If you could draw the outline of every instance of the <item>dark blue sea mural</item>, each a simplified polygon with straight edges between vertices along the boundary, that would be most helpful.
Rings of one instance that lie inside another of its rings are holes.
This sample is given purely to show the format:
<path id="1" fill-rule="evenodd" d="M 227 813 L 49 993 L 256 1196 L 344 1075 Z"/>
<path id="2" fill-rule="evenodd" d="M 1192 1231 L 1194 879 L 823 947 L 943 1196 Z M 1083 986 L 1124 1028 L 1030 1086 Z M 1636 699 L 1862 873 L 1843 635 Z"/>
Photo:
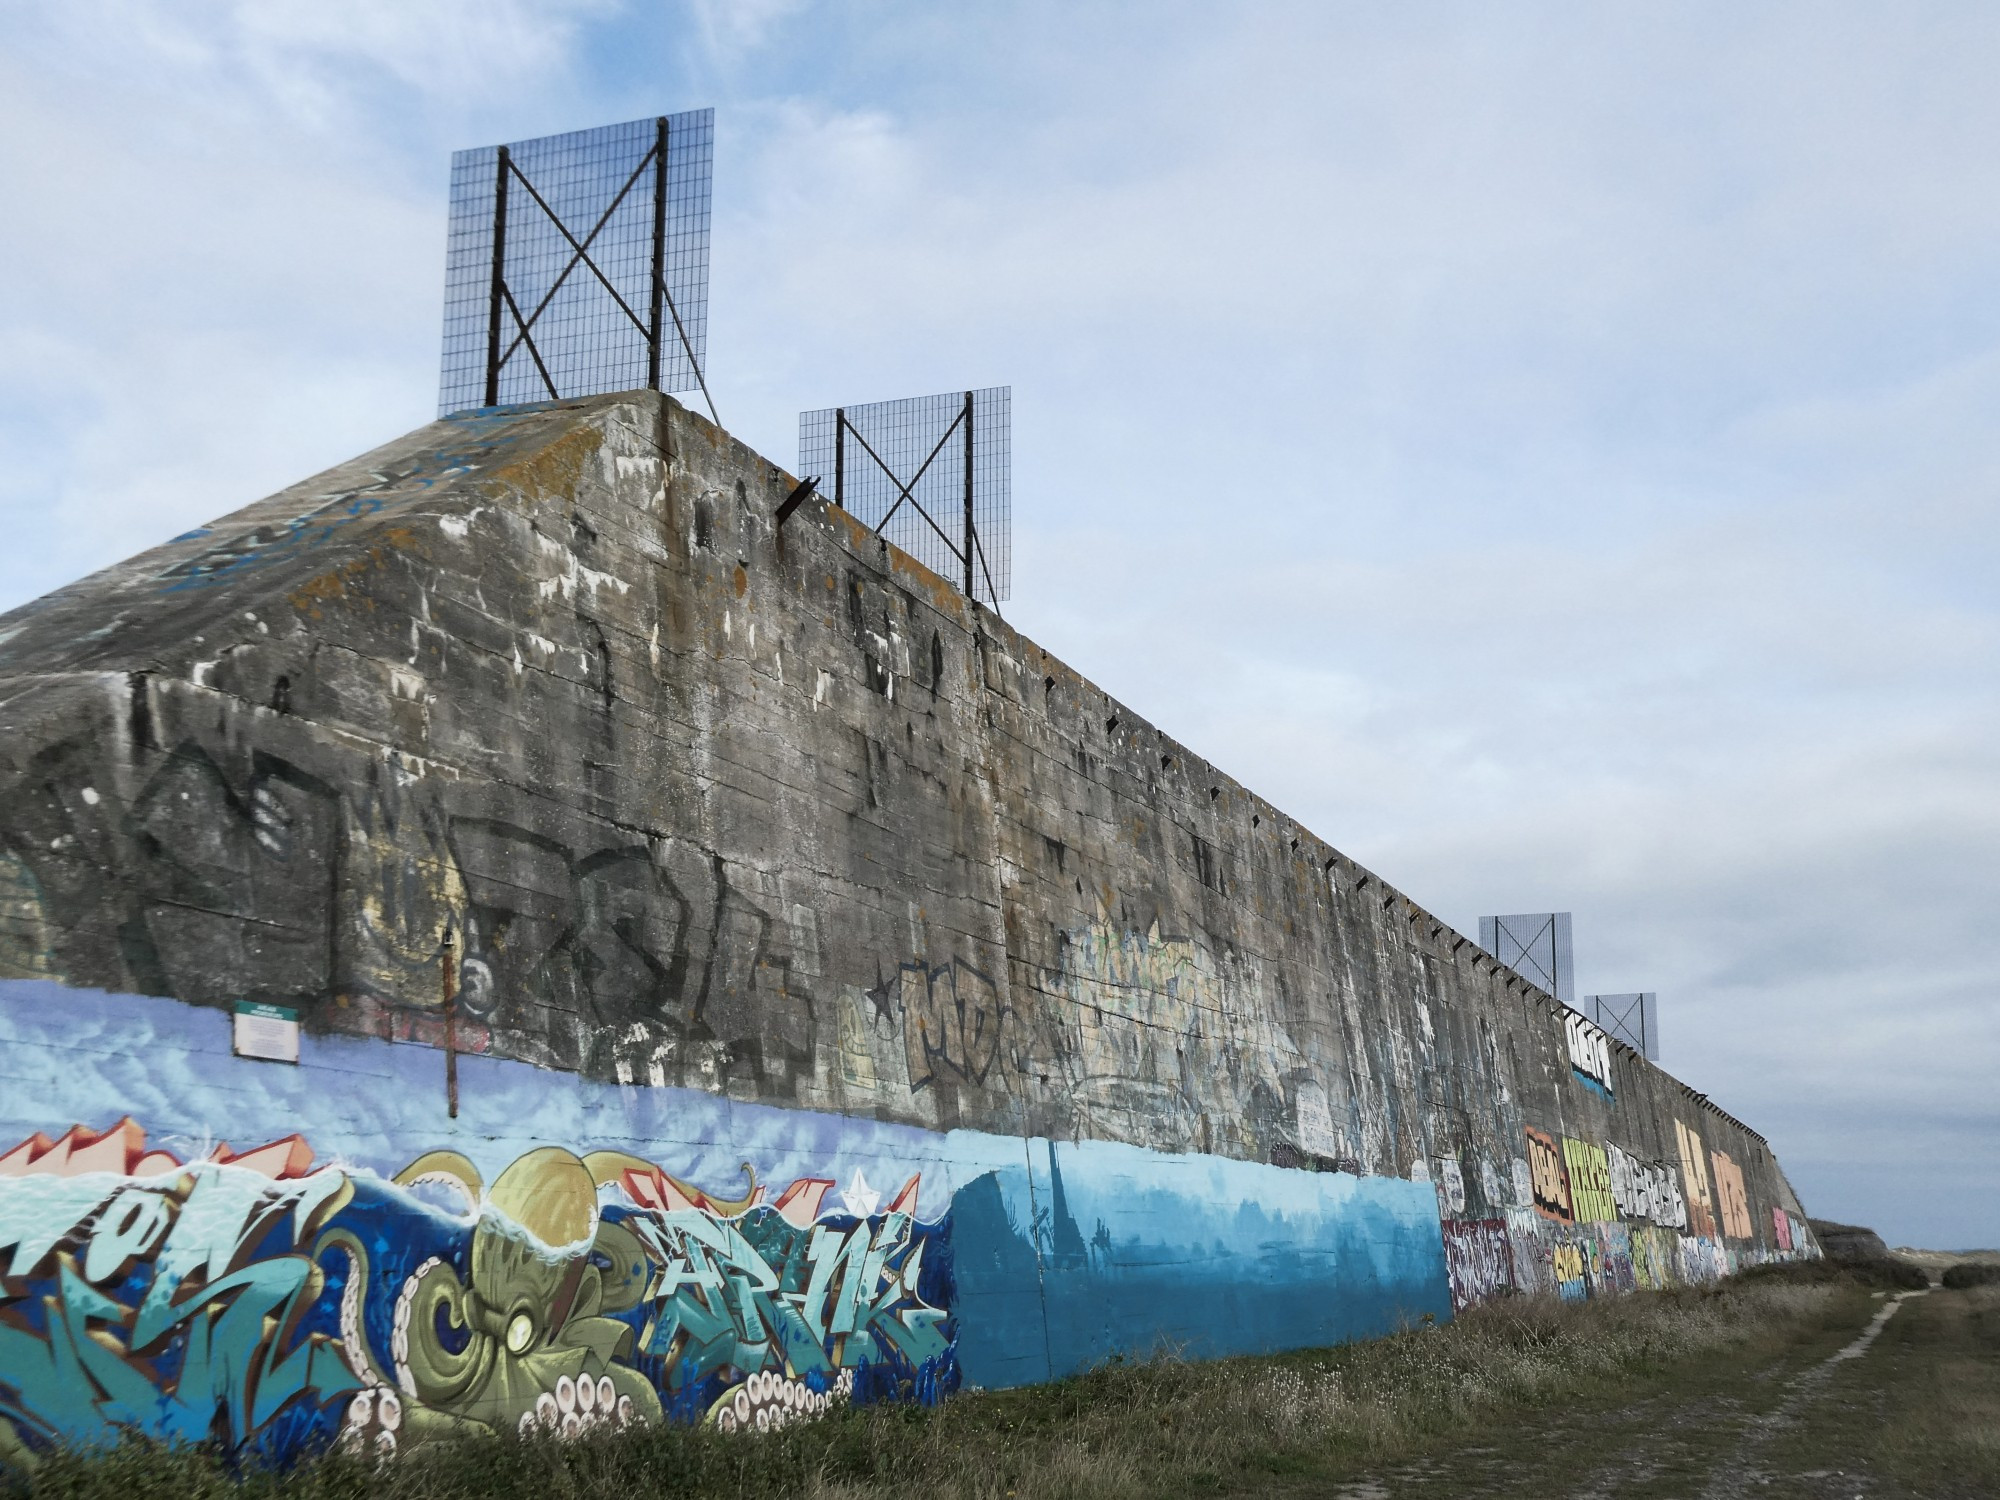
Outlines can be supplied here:
<path id="1" fill-rule="evenodd" d="M 0 1159 L 0 1252 L 7 1273 L 0 1315 L 0 1453 L 23 1465 L 53 1444 L 129 1430 L 279 1459 L 339 1443 L 381 1455 L 429 1439 L 505 1429 L 562 1433 L 671 1420 L 763 1429 L 822 1412 L 835 1400 L 938 1399 L 957 1385 L 944 1224 L 915 1220 L 916 1179 L 887 1201 L 865 1188 L 828 1204 L 829 1179 L 797 1179 L 771 1202 L 763 1186 L 725 1201 L 628 1154 L 539 1147 L 512 1162 L 487 1186 L 469 1159 L 451 1150 L 426 1153 L 390 1181 L 316 1162 L 301 1138 L 190 1162 L 148 1146 L 140 1126 L 128 1121 L 28 1138 Z"/>

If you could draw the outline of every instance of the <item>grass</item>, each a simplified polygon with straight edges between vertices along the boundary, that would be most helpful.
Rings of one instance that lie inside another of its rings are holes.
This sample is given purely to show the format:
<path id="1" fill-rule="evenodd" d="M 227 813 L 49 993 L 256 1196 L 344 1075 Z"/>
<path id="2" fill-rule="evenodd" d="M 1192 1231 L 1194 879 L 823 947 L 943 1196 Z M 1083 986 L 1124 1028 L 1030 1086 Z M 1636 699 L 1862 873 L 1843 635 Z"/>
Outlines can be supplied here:
<path id="1" fill-rule="evenodd" d="M 1920 1495 L 1932 1500 L 1988 1500 L 2000 1493 L 2000 1286 L 1991 1283 L 1968 1288 L 1946 1288 L 1906 1302 L 1865 1359 L 1844 1364 L 1831 1382 L 1825 1399 L 1808 1408 L 1773 1448 L 1773 1466 L 1779 1477 L 1760 1492 L 1774 1500 L 1819 1494 L 1808 1480 L 1826 1473 L 1867 1476 L 1869 1495 Z"/>
<path id="2" fill-rule="evenodd" d="M 1942 1286 L 1951 1289 L 1964 1289 L 2000 1283 L 2000 1264 L 1989 1262 L 1977 1262 L 1967 1261 L 1949 1267 L 1942 1273 Z"/>
<path id="3" fill-rule="evenodd" d="M 1892 1255 L 1819 1260 L 1754 1267 L 1740 1274 L 1736 1280 L 1741 1283 L 1773 1278 L 1792 1284 L 1831 1283 L 1856 1283 L 1872 1289 L 1890 1291 L 1922 1290 L 1932 1285 L 1930 1276 L 1921 1266 L 1898 1255 Z"/>
<path id="4" fill-rule="evenodd" d="M 1442 1327 L 1417 1329 L 1381 1341 L 1290 1355 L 1194 1363 L 1167 1360 L 1113 1366 L 1044 1387 L 964 1394 L 937 1408 L 894 1407 L 842 1410 L 811 1424 L 755 1436 L 676 1428 L 591 1436 L 569 1443 L 505 1438 L 414 1453 L 378 1468 L 334 1454 L 286 1473 L 233 1477 L 213 1452 L 132 1442 L 103 1452 L 54 1454 L 43 1462 L 26 1494 L 77 1500 L 147 1500 L 167 1496 L 303 1500 L 454 1500 L 625 1495 L 849 1500 L 915 1494 L 983 1500 L 1261 1493 L 1366 1472 L 1564 1403 L 1640 1395 L 1665 1372 L 1774 1356 L 1839 1324 L 1857 1324 L 1869 1294 L 1851 1277 L 1813 1273 L 1742 1278 L 1717 1288 L 1650 1293 L 1578 1304 L 1526 1297 L 1486 1306 Z"/>

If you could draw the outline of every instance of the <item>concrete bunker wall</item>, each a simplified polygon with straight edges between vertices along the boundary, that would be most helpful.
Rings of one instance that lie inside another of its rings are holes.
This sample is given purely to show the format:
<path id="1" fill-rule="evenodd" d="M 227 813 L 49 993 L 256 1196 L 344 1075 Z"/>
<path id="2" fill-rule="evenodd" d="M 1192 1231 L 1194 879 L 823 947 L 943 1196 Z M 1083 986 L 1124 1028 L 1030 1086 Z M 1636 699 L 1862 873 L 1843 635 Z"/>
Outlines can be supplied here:
<path id="1" fill-rule="evenodd" d="M 791 478 L 673 402 L 643 393 L 446 420 L 0 620 L 0 1035 L 6 1043 L 0 1202 L 17 1178 L 82 1183 L 10 1246 L 11 1274 L 122 1308 L 123 1373 L 53 1377 L 7 1426 L 19 1451 L 125 1419 L 105 1388 L 128 1377 L 168 1388 L 191 1425 L 225 1410 L 237 1442 L 408 1441 L 464 1426 L 804 1413 L 834 1395 L 934 1397 L 960 1380 L 1027 1381 L 1165 1342 L 1211 1354 L 1355 1338 L 1508 1290 L 1607 1291 L 1709 1278 L 1745 1262 L 1813 1252 L 1798 1205 L 1762 1138 L 1626 1049 L 1574 1032 L 1553 1000 L 838 511 L 815 502 L 774 526 Z M 212 1369 L 147 1354 L 182 1325 L 142 1316 L 201 1195 L 247 1203 L 238 1258 L 286 1268 L 293 1319 L 276 1335 L 245 1313 L 234 1357 L 286 1368 L 260 1420 Z M 244 1001 L 296 1009 L 308 1037 L 297 1069 L 230 1056 L 227 1009 Z M 452 930 L 460 977 L 458 1114 L 445 1101 L 439 938 Z M 453 1319 L 498 1297 L 503 1262 L 528 1332 Z M 443 1218 L 411 1196 L 428 1179 L 487 1209 L 478 1221 Z M 155 1237 L 123 1258 L 91 1248 L 134 1215 Z M 519 1264 L 492 1239 L 496 1218 L 540 1251 Z M 353 1224 L 397 1224 L 378 1238 L 367 1269 Z M 0 1353 L 0 1389 L 18 1381 L 24 1346 Z M 64 1283 L 65 1255 L 104 1276 Z"/>

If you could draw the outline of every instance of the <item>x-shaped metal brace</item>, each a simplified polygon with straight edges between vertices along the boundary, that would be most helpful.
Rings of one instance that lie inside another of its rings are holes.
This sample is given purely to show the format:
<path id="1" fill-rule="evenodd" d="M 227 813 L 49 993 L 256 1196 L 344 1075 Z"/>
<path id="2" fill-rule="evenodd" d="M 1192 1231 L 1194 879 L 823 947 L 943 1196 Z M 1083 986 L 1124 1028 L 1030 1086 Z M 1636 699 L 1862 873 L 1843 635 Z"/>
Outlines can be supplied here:
<path id="1" fill-rule="evenodd" d="M 498 405 L 499 373 L 518 350 L 525 346 L 552 401 L 562 399 L 531 334 L 535 325 L 579 264 L 588 270 L 648 343 L 648 385 L 658 390 L 661 378 L 662 314 L 669 316 L 713 418 L 720 422 L 681 317 L 666 286 L 664 263 L 669 123 L 663 116 L 657 120 L 657 138 L 584 237 L 580 240 L 513 160 L 508 146 L 499 147 L 496 180 L 485 405 Z M 518 181 L 571 247 L 572 255 L 532 311 L 524 317 L 505 279 L 505 245 L 510 181 Z M 642 319 L 590 254 L 590 248 L 649 167 L 654 175 L 650 317 Z M 502 307 L 510 313 L 516 328 L 512 340 L 500 348 Z"/>

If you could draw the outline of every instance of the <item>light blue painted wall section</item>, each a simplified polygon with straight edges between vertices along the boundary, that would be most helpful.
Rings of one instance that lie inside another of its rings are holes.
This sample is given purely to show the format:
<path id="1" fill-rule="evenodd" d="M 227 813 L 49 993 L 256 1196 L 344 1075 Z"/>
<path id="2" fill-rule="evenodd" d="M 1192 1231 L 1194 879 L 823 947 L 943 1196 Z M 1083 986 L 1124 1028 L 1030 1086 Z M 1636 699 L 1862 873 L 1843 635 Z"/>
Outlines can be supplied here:
<path id="1" fill-rule="evenodd" d="M 1111 1357 L 1171 1352 L 1198 1357 L 1312 1346 L 1381 1334 L 1452 1310 L 1433 1190 L 1425 1183 L 1307 1172 L 1103 1142 L 1074 1143 L 922 1128 L 734 1101 L 698 1091 L 601 1084 L 507 1060 L 461 1057 L 461 1115 L 446 1116 L 442 1055 L 430 1048 L 346 1037 L 304 1037 L 299 1067 L 234 1058 L 227 1014 L 166 1000 L 75 990 L 39 981 L 0 981 L 0 1151 L 39 1131 L 56 1136 L 74 1123 L 98 1130 L 129 1114 L 147 1129 L 149 1141 L 191 1160 L 225 1140 L 242 1150 L 298 1131 L 324 1162 L 387 1178 L 428 1150 L 462 1151 L 491 1180 L 537 1146 L 627 1150 L 720 1195 L 739 1192 L 743 1161 L 777 1189 L 799 1176 L 854 1180 L 886 1195 L 920 1172 L 919 1219 L 947 1221 L 958 1366 L 966 1382 L 997 1387 L 1060 1377 Z"/>

